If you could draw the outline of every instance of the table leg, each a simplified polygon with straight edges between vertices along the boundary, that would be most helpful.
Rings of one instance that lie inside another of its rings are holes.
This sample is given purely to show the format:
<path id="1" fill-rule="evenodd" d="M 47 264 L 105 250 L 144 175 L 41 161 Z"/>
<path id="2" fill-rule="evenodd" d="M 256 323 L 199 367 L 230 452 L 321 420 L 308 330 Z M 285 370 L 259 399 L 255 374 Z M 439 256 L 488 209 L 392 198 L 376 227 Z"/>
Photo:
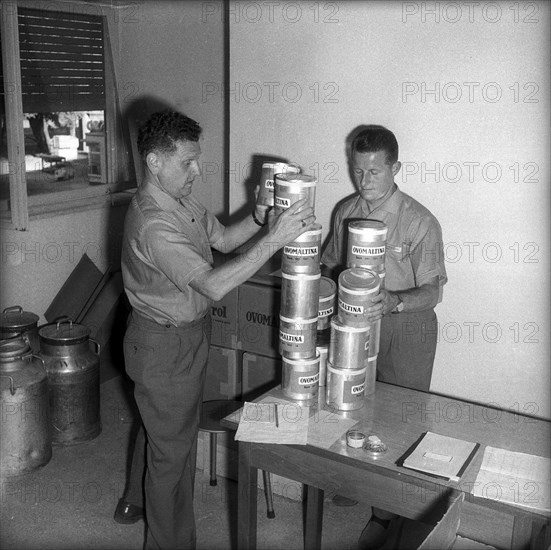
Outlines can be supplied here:
<path id="1" fill-rule="evenodd" d="M 250 466 L 251 444 L 246 442 L 239 442 L 238 490 L 238 548 L 241 550 L 252 550 L 256 549 L 257 526 L 257 495 L 258 489 L 257 484 L 258 470 Z"/>
<path id="2" fill-rule="evenodd" d="M 319 550 L 321 547 L 323 513 L 324 491 L 312 486 L 306 486 L 306 514 L 304 532 L 304 546 L 305 550 Z"/>

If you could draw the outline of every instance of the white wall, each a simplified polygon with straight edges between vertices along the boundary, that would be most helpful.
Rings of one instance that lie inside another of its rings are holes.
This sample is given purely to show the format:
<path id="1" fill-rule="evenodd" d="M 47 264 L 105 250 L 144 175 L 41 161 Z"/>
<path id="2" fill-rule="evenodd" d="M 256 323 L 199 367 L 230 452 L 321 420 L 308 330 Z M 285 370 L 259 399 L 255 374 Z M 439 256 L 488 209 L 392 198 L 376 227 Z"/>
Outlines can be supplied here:
<path id="1" fill-rule="evenodd" d="M 195 182 L 193 194 L 215 213 L 223 213 L 226 207 L 223 183 L 224 122 L 222 92 L 224 53 L 223 48 L 223 28 L 221 4 L 219 0 L 207 3 L 197 0 L 183 2 L 176 0 L 159 0 L 134 3 L 120 2 L 119 33 L 119 64 L 117 75 L 122 113 L 134 101 L 143 98 L 152 98 L 184 113 L 199 122 L 204 131 L 201 139 L 203 176 Z M 204 98 L 205 90 L 216 91 L 208 103 Z"/>
<path id="2" fill-rule="evenodd" d="M 550 417 L 549 382 L 549 157 L 549 3 L 482 3 L 475 5 L 439 2 L 439 21 L 425 10 L 436 3 L 418 2 L 384 2 L 288 3 L 270 7 L 268 3 L 232 2 L 230 10 L 230 166 L 237 170 L 230 179 L 230 210 L 235 211 L 245 203 L 248 163 L 254 154 L 278 155 L 294 160 L 318 177 L 316 214 L 327 235 L 335 202 L 353 192 L 344 154 L 344 138 L 357 124 L 383 123 L 397 134 L 404 169 L 396 180 L 401 189 L 420 200 L 438 217 L 443 228 L 446 263 L 449 279 L 438 309 L 440 336 L 431 390 L 540 416 Z"/>

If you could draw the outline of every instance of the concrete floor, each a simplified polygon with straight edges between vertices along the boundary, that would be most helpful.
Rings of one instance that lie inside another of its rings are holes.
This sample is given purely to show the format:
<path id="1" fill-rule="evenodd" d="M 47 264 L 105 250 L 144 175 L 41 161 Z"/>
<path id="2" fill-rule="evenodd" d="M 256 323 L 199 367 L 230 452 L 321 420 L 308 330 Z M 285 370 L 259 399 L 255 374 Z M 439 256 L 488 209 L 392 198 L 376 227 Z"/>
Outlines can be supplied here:
<path id="1" fill-rule="evenodd" d="M 132 525 L 121 525 L 113 521 L 114 509 L 124 489 L 129 445 L 134 427 L 134 412 L 130 390 L 120 375 L 101 384 L 101 405 L 102 433 L 94 440 L 72 446 L 54 446 L 51 460 L 47 465 L 27 475 L 1 480 L 1 514 L 0 547 L 4 550 L 76 550 L 80 549 L 123 550 L 142 550 L 145 526 L 142 521 Z M 236 549 L 236 482 L 219 477 L 218 486 L 210 487 L 207 475 L 198 470 L 196 475 L 195 508 L 198 537 L 198 550 Z M 259 490 L 258 517 L 258 549 L 285 550 L 302 549 L 302 503 L 274 494 L 275 519 L 267 519 L 263 492 Z M 323 549 L 332 550 L 355 549 L 358 537 L 369 516 L 370 508 L 362 504 L 350 507 L 336 507 L 327 495 L 324 511 Z"/>

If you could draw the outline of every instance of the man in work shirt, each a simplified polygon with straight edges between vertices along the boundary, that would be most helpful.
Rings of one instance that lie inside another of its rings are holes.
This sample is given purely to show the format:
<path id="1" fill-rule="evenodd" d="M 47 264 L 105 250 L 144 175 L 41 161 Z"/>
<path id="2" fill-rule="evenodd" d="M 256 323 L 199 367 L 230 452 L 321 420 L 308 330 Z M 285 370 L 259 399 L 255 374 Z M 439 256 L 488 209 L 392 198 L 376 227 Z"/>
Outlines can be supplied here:
<path id="1" fill-rule="evenodd" d="M 338 273 L 346 268 L 348 222 L 353 219 L 373 219 L 385 223 L 388 229 L 385 258 L 385 285 L 367 312 L 370 322 L 381 318 L 380 343 L 377 359 L 377 380 L 429 392 L 437 341 L 437 321 L 434 308 L 441 300 L 443 286 L 447 280 L 444 262 L 442 235 L 440 224 L 427 208 L 408 195 L 399 190 L 394 180 L 401 167 L 398 157 L 398 143 L 393 133 L 380 125 L 361 126 L 355 133 L 350 146 L 349 159 L 354 180 L 358 193 L 343 203 L 337 210 L 330 240 L 322 256 L 325 272 L 335 279 Z M 372 517 L 360 537 L 359 547 L 366 550 L 379 548 L 387 538 L 390 521 L 396 515 L 374 508 Z"/>
<path id="2" fill-rule="evenodd" d="M 181 113 L 167 111 L 152 115 L 140 130 L 138 136 L 138 149 L 144 163 L 145 177 L 129 206 L 125 222 L 122 255 L 122 270 L 124 286 L 132 308 L 124 343 L 126 371 L 135 384 L 134 393 L 147 438 L 147 466 L 145 482 L 146 549 L 194 549 L 196 544 L 193 493 L 197 437 L 210 335 L 210 305 L 248 279 L 282 246 L 310 228 L 316 219 L 305 199 L 293 205 L 277 217 L 264 206 L 256 205 L 251 215 L 230 227 L 225 227 L 191 195 L 194 179 L 201 174 L 199 163 L 201 151 L 199 141 L 201 130 L 198 124 Z M 239 256 L 214 269 L 211 248 L 224 252 L 230 252 L 256 235 L 265 224 L 263 232 L 256 241 L 254 258 Z M 144 464 L 131 466 L 140 474 Z M 142 476 L 130 474 L 133 480 Z"/>

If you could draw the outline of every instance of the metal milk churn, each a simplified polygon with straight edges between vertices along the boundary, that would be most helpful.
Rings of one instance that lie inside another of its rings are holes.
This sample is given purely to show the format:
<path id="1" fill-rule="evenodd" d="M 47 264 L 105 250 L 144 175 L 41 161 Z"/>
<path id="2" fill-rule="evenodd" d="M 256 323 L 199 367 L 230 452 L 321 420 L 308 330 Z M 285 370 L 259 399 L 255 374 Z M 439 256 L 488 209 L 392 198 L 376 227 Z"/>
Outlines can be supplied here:
<path id="1" fill-rule="evenodd" d="M 32 353 L 29 343 L 22 336 L 0 341 L 0 396 L 1 402 L 0 443 L 0 477 L 6 477 L 24 474 L 48 463 L 52 454 L 49 415 L 48 385 L 47 374 L 42 360 Z"/>
<path id="2" fill-rule="evenodd" d="M 101 432 L 100 412 L 99 363 L 99 345 L 89 337 L 90 329 L 86 326 L 74 323 L 70 320 L 65 320 L 39 328 L 40 348 L 40 356 L 43 358 L 48 376 L 52 443 L 62 445 L 73 445 L 93 439 Z M 91 348 L 91 342 L 95 345 L 95 353 Z"/>
<path id="3" fill-rule="evenodd" d="M 39 343 L 38 328 L 37 324 L 39 319 L 38 315 L 31 312 L 23 311 L 22 307 L 18 305 L 4 309 L 0 318 L 0 339 L 7 339 L 22 335 L 27 336 L 33 353 L 38 353 L 39 349 Z"/>

